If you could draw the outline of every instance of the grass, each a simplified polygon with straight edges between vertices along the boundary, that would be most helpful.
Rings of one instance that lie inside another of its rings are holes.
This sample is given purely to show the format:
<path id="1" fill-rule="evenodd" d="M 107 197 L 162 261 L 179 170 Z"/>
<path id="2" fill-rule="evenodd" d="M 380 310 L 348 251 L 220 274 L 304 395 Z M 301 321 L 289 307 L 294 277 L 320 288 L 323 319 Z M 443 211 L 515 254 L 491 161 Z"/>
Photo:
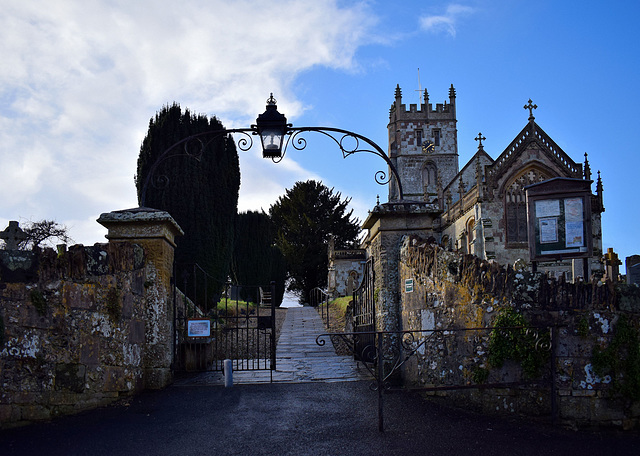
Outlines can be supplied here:
<path id="1" fill-rule="evenodd" d="M 334 299 L 328 303 L 329 319 L 329 325 L 327 328 L 327 332 L 332 333 L 341 333 L 345 331 L 345 328 L 347 309 L 352 300 L 351 296 Z M 341 355 L 350 355 L 351 351 L 349 346 L 341 337 L 332 339 L 336 354 Z M 324 304 L 319 307 L 318 312 L 322 311 Z M 326 320 L 324 322 L 326 326 Z"/>
<path id="2" fill-rule="evenodd" d="M 347 308 L 352 300 L 351 296 L 334 299 L 328 303 L 329 315 L 329 325 L 328 331 L 333 332 L 343 332 L 345 327 L 345 323 Z M 318 307 L 324 307 L 324 304 Z"/>
<path id="3" fill-rule="evenodd" d="M 254 313 L 256 308 L 259 307 L 257 303 L 243 301 L 241 300 L 226 300 L 223 298 L 216 304 L 216 308 L 218 315 L 223 316 L 236 316 L 236 312 L 246 311 L 250 314 Z"/>

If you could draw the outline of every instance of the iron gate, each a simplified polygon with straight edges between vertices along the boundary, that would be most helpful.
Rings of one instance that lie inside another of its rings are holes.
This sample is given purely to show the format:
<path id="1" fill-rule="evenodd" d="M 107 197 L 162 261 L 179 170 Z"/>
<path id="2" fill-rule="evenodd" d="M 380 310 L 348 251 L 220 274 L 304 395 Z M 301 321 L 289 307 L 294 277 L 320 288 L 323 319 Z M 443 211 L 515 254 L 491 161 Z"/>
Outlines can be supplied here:
<path id="1" fill-rule="evenodd" d="M 174 370 L 185 372 L 222 371 L 225 359 L 232 360 L 234 371 L 260 370 L 276 370 L 276 350 L 275 283 L 266 288 L 255 286 L 242 286 L 229 283 L 225 284 L 221 294 L 211 296 L 211 277 L 198 265 L 177 268 L 175 276 L 178 282 L 174 288 L 175 339 L 174 344 Z"/>
<path id="2" fill-rule="evenodd" d="M 375 339 L 376 324 L 375 305 L 375 277 L 372 258 L 369 258 L 366 262 L 364 268 L 362 281 L 359 287 L 353 292 L 353 330 L 355 334 L 353 339 L 354 347 L 354 360 L 370 363 L 376 361 Z"/>

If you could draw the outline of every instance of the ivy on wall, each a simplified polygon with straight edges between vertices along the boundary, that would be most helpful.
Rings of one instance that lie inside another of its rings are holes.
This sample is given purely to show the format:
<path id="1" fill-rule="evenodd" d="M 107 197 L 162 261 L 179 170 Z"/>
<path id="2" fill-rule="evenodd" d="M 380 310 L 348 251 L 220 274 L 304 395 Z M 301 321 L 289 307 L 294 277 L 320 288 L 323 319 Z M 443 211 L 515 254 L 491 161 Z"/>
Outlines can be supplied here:
<path id="1" fill-rule="evenodd" d="M 491 367 L 501 368 L 506 360 L 512 360 L 520 363 L 525 377 L 530 378 L 535 378 L 539 376 L 542 368 L 549 360 L 550 335 L 548 330 L 541 333 L 537 329 L 531 328 L 525 317 L 514 309 L 509 307 L 500 311 L 495 319 L 489 341 L 488 354 L 488 360 Z"/>

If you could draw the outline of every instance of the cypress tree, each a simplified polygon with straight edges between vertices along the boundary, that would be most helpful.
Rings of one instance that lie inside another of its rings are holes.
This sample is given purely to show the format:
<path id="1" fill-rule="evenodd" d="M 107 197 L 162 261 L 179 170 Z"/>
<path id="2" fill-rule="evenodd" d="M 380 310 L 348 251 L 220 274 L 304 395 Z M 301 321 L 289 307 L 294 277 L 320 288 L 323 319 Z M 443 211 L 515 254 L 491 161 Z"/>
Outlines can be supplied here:
<path id="1" fill-rule="evenodd" d="M 178 238 L 175 256 L 176 264 L 198 264 L 208 275 L 209 297 L 215 299 L 228 278 L 233 247 L 234 230 L 240 181 L 239 159 L 233 140 L 225 135 L 220 135 L 211 139 L 213 135 L 196 137 L 179 145 L 161 162 L 152 176 L 152 184 L 147 186 L 145 206 L 167 211 L 184 230 L 185 235 Z M 141 145 L 135 182 L 140 203 L 143 186 L 151 167 L 168 148 L 190 136 L 222 130 L 223 126 L 215 117 L 208 119 L 206 115 L 196 115 L 174 103 L 170 106 L 166 106 L 150 120 L 148 131 Z M 179 276 L 177 284 L 182 284 Z"/>

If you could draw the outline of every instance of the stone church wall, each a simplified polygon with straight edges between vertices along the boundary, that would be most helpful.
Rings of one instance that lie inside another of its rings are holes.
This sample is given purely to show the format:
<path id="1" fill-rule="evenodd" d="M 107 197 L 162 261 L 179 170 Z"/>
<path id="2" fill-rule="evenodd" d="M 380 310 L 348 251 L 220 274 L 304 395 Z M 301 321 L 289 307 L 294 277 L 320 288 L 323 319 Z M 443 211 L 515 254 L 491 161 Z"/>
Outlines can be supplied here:
<path id="1" fill-rule="evenodd" d="M 170 364 L 172 357 L 171 342 L 173 336 L 168 291 L 161 283 L 163 271 L 149 260 L 150 253 L 139 244 L 126 242 L 111 242 L 90 247 L 76 246 L 56 252 L 50 249 L 33 252 L 0 250 L 0 383 L 2 387 L 0 398 L 0 426 L 14 425 L 76 412 L 106 404 L 144 389 L 165 387 L 171 380 Z"/>
<path id="2" fill-rule="evenodd" d="M 612 359 L 624 359 L 637 349 L 640 320 L 640 293 L 638 289 L 615 283 L 576 284 L 560 281 L 540 273 L 534 274 L 448 251 L 415 237 L 405 237 L 401 248 L 398 279 L 402 285 L 409 278 L 414 282 L 411 292 L 400 288 L 399 316 L 403 330 L 434 330 L 455 329 L 438 333 L 416 333 L 416 343 L 425 342 L 405 366 L 403 376 L 406 386 L 429 388 L 440 386 L 472 387 L 464 390 L 441 390 L 436 393 L 465 407 L 489 413 L 521 414 L 547 417 L 551 416 L 551 382 L 555 380 L 558 416 L 562 424 L 574 426 L 609 425 L 626 428 L 640 425 L 640 395 L 633 393 L 633 382 L 640 382 L 640 376 L 630 368 L 615 375 L 598 376 L 594 370 L 594 352 L 600 350 Z M 462 331 L 463 328 L 480 328 L 494 325 L 498 316 L 507 314 L 511 308 L 523 316 L 530 326 L 558 325 L 556 343 L 552 349 L 549 337 L 543 330 L 530 332 L 539 336 L 538 344 L 529 350 L 542 349 L 545 357 L 538 374 L 527 377 L 523 362 L 507 359 L 501 367 L 493 367 L 490 340 L 493 334 L 487 330 Z M 625 338 L 628 348 L 616 336 L 624 325 L 628 322 L 635 333 L 635 343 L 632 336 Z M 524 381 L 529 384 L 509 387 L 475 388 L 486 384 Z"/>

